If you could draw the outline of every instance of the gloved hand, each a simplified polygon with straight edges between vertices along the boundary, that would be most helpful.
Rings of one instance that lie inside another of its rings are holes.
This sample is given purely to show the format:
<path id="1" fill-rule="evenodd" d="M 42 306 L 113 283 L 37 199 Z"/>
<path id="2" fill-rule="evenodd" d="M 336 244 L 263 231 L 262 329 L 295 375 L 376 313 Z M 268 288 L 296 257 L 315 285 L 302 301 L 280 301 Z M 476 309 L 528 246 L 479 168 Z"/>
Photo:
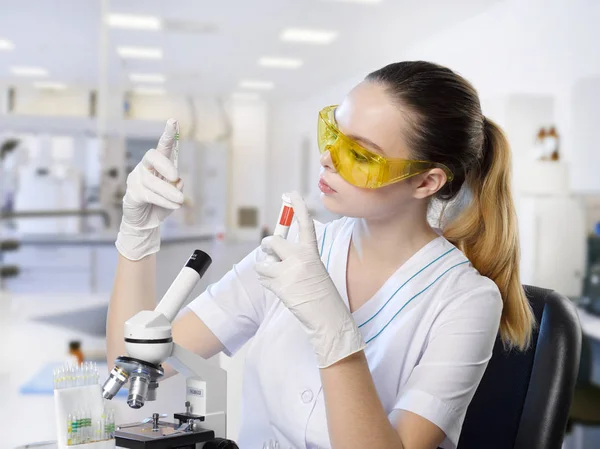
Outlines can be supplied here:
<path id="1" fill-rule="evenodd" d="M 359 330 L 348 308 L 342 299 L 319 256 L 314 224 L 300 195 L 294 191 L 290 196 L 299 226 L 299 242 L 291 242 L 278 236 L 268 237 L 263 240 L 262 249 L 268 253 L 275 252 L 282 262 L 265 262 L 256 264 L 255 269 L 259 276 L 259 280 L 264 287 L 272 291 L 299 320 L 307 333 L 317 356 L 319 368 L 325 368 L 352 354 L 363 350 L 366 346 Z"/>
<path id="2" fill-rule="evenodd" d="M 129 260 L 139 260 L 146 256 L 157 252 L 160 248 L 160 225 L 167 216 L 183 204 L 184 197 L 182 192 L 183 184 L 179 177 L 178 170 L 171 160 L 171 153 L 174 146 L 177 122 L 171 118 L 167 123 L 156 149 L 149 150 L 144 156 L 142 160 L 128 176 L 126 193 L 123 199 L 123 217 L 115 244 L 119 252 Z"/>

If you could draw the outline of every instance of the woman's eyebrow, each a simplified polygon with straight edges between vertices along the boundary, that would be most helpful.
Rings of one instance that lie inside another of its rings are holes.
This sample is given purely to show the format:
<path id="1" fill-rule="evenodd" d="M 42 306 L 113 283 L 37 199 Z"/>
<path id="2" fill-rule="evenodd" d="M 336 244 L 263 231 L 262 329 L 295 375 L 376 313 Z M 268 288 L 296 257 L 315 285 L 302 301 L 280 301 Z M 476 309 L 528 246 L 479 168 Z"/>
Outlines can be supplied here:
<path id="1" fill-rule="evenodd" d="M 349 134 L 346 136 L 364 145 L 374 149 L 379 153 L 383 153 L 383 151 L 380 146 L 379 146 L 375 143 L 369 139 L 364 137 L 351 134 Z"/>
<path id="2" fill-rule="evenodd" d="M 364 137 L 351 134 L 346 134 L 346 136 L 360 143 L 364 146 L 368 146 L 372 148 L 377 152 L 382 154 L 384 153 L 380 146 L 375 143 L 369 139 Z M 339 128 L 336 115 L 337 111 L 337 107 L 333 112 L 333 118 L 335 123 Z"/>

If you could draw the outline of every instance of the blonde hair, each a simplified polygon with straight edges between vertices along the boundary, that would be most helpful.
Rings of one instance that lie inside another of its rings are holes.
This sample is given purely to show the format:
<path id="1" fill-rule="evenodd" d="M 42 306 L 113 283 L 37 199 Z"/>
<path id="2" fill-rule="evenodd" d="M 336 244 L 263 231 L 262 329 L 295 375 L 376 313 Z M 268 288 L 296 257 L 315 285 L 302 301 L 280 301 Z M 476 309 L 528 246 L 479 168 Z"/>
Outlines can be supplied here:
<path id="1" fill-rule="evenodd" d="M 523 350 L 529 346 L 535 319 L 520 280 L 519 269 L 520 252 L 517 220 L 511 192 L 511 151 L 507 140 L 501 129 L 489 119 L 484 119 L 485 144 L 483 148 L 490 160 L 486 173 L 477 170 L 467 173 L 465 182 L 472 192 L 471 201 L 461 212 L 444 226 L 443 231 L 445 237 L 463 251 L 477 270 L 483 275 L 493 280 L 500 290 L 504 303 L 500 327 L 500 334 L 505 347 Z"/>
<path id="2" fill-rule="evenodd" d="M 465 206 L 459 209 L 444 206 L 440 223 L 445 237 L 465 253 L 479 273 L 493 280 L 500 290 L 504 304 L 499 333 L 507 348 L 526 349 L 531 340 L 535 319 L 519 277 L 519 244 L 517 220 L 511 193 L 511 155 L 507 140 L 498 126 L 483 116 L 477 92 L 470 83 L 449 69 L 426 61 L 403 61 L 386 66 L 368 75 L 366 81 L 382 84 L 401 109 L 406 111 L 411 127 L 406 136 L 413 158 L 442 163 L 452 170 L 455 179 L 445 184 L 434 197 L 447 205 L 461 192 L 470 191 L 471 197 Z M 448 216 L 450 212 L 456 212 L 456 216 Z"/>

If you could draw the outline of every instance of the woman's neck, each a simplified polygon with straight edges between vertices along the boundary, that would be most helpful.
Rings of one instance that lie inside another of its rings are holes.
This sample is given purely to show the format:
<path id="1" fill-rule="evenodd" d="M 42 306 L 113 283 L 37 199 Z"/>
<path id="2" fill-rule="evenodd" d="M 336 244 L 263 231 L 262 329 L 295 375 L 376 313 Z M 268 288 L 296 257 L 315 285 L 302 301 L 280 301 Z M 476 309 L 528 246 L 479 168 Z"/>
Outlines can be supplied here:
<path id="1" fill-rule="evenodd" d="M 426 210 L 412 210 L 379 219 L 355 219 L 352 237 L 352 247 L 362 262 L 371 262 L 386 265 L 400 266 L 421 248 L 438 236 L 428 223 L 426 216 Z"/>

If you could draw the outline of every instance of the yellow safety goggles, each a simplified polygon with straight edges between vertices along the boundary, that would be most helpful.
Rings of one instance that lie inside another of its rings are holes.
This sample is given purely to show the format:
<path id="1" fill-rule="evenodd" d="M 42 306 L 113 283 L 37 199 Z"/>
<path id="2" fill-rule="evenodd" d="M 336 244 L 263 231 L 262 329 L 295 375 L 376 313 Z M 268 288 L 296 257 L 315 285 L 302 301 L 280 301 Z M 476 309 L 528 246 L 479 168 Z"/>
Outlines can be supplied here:
<path id="1" fill-rule="evenodd" d="M 337 105 L 325 107 L 319 114 L 318 127 L 318 144 L 321 154 L 329 150 L 336 171 L 348 182 L 358 187 L 367 188 L 378 188 L 394 183 L 436 167 L 443 169 L 447 176 L 448 181 L 452 181 L 453 175 L 450 169 L 443 164 L 439 163 L 424 161 L 385 158 L 365 148 L 341 132 L 337 127 L 334 114 Z"/>

